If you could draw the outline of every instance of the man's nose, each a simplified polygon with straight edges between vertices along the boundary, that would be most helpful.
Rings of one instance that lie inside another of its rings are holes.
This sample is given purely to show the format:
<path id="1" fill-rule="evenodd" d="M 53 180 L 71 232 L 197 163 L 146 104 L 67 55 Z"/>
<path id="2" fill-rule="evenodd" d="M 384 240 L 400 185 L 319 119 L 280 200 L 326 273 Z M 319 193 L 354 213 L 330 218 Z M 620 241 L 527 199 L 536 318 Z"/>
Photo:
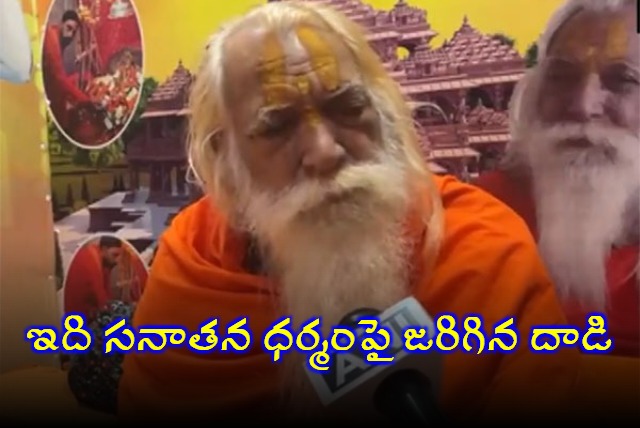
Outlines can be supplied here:
<path id="1" fill-rule="evenodd" d="M 325 124 L 317 120 L 307 126 L 308 133 L 308 137 L 303 139 L 303 144 L 302 165 L 306 176 L 319 178 L 331 176 L 337 172 L 342 166 L 346 159 L 346 153 L 344 148 L 336 139 L 331 129 Z"/>
<path id="2" fill-rule="evenodd" d="M 590 74 L 579 87 L 567 106 L 568 119 L 577 122 L 586 122 L 590 120 L 599 118 L 603 116 L 605 110 L 604 106 L 606 98 L 606 91 L 602 84 L 600 77 L 596 74 Z"/>

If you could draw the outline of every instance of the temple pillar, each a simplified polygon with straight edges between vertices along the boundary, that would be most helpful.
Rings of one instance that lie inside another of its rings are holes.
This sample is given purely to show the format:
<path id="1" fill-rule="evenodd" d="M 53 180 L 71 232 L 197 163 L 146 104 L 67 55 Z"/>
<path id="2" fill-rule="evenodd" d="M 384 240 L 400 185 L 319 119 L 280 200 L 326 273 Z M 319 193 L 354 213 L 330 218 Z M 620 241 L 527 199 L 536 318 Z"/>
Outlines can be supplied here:
<path id="1" fill-rule="evenodd" d="M 162 190 L 162 166 L 158 164 L 152 164 L 150 168 L 151 172 L 150 183 L 150 193 L 160 193 Z"/>
<path id="2" fill-rule="evenodd" d="M 177 168 L 176 173 L 176 184 L 177 194 L 182 196 L 187 194 L 186 183 L 186 176 L 187 170 L 188 169 L 183 166 L 181 166 Z"/>
<path id="3" fill-rule="evenodd" d="M 131 191 L 137 191 L 139 188 L 139 166 L 136 164 L 131 164 L 129 170 L 129 187 Z"/>
<path id="4" fill-rule="evenodd" d="M 459 172 L 462 181 L 466 182 L 470 182 L 472 177 L 472 167 L 473 159 L 463 158 L 460 163 L 460 174 Z"/>
<path id="5" fill-rule="evenodd" d="M 128 172 L 129 176 L 129 188 L 132 192 L 133 191 L 137 190 L 137 187 L 135 185 L 135 165 L 130 164 Z"/>
<path id="6" fill-rule="evenodd" d="M 177 182 L 179 173 L 179 169 L 180 165 L 178 163 L 174 163 L 172 166 L 171 183 L 171 193 L 172 195 L 176 195 L 178 194 L 177 189 Z"/>
<path id="7" fill-rule="evenodd" d="M 466 123 L 466 116 L 469 110 L 467 102 L 468 91 L 465 89 L 461 89 L 457 91 L 455 103 L 456 109 L 456 123 Z"/>
<path id="8" fill-rule="evenodd" d="M 171 195 L 172 191 L 172 170 L 173 166 L 170 164 L 162 164 L 162 192 L 167 195 Z"/>
<path id="9" fill-rule="evenodd" d="M 458 107 L 457 98 L 457 94 L 454 92 L 446 92 L 443 94 L 443 98 L 446 102 L 446 106 L 441 106 L 446 114 L 447 118 L 447 122 L 450 124 L 455 123 L 457 114 Z"/>
<path id="10" fill-rule="evenodd" d="M 495 110 L 504 110 L 507 106 L 503 106 L 504 100 L 504 87 L 500 84 L 495 84 L 492 89 L 491 94 Z"/>

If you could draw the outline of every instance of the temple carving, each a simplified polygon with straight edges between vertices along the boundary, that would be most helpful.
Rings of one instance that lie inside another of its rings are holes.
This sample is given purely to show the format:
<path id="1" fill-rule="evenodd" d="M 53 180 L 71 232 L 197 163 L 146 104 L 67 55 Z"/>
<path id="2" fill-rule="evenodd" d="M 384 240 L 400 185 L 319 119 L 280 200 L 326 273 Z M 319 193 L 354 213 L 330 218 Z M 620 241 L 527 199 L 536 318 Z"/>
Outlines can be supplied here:
<path id="1" fill-rule="evenodd" d="M 439 47 L 431 47 L 432 39 L 439 34 L 429 25 L 427 11 L 410 5 L 400 0 L 388 11 L 378 10 L 358 0 L 307 0 L 330 5 L 344 13 L 367 30 L 369 42 L 382 59 L 388 72 L 396 79 L 411 106 L 421 136 L 424 155 L 434 173 L 451 173 L 466 181 L 482 171 L 493 168 L 509 139 L 507 107 L 516 83 L 525 74 L 525 61 L 505 38 L 480 33 L 465 15 L 457 31 Z M 180 63 L 172 75 L 156 89 L 148 101 L 143 118 L 145 124 L 128 145 L 127 157 L 130 167 L 132 189 L 139 187 L 139 176 L 142 171 L 149 175 L 149 199 L 155 203 L 188 197 L 193 190 L 186 184 L 187 160 L 184 144 L 186 133 L 187 97 L 194 75 Z"/>
<path id="2" fill-rule="evenodd" d="M 188 162 L 185 147 L 188 114 L 187 105 L 189 89 L 194 77 L 192 73 L 184 67 L 180 61 L 177 67 L 169 78 L 158 86 L 149 98 L 144 112 L 141 117 L 143 124 L 138 132 L 129 143 L 127 149 L 131 189 L 134 190 L 140 187 L 140 177 L 144 172 L 148 177 L 149 203 L 171 203 L 177 200 L 188 199 L 192 190 L 186 180 Z"/>

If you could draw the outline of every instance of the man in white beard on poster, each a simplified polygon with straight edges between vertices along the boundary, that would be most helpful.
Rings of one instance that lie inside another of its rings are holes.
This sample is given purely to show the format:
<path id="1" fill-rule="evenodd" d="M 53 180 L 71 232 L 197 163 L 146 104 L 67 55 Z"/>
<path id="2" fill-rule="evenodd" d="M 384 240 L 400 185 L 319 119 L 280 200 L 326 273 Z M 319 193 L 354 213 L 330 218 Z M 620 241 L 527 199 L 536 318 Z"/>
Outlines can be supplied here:
<path id="1" fill-rule="evenodd" d="M 20 0 L 0 0 L 0 80 L 5 80 L 15 84 L 25 83 L 30 80 L 32 65 L 32 59 L 29 35 L 25 25 L 23 13 Z"/>
<path id="2" fill-rule="evenodd" d="M 586 314 L 593 311 L 606 312 L 609 332 L 614 342 L 614 354 L 638 357 L 640 339 L 639 257 L 640 167 L 640 103 L 639 36 L 637 32 L 637 0 L 570 0 L 556 13 L 539 42 L 539 62 L 518 85 L 511 104 L 512 136 L 501 170 L 480 176 L 477 184 L 508 204 L 525 219 L 538 242 L 540 252 L 565 304 L 565 312 L 570 322 L 583 326 Z"/>

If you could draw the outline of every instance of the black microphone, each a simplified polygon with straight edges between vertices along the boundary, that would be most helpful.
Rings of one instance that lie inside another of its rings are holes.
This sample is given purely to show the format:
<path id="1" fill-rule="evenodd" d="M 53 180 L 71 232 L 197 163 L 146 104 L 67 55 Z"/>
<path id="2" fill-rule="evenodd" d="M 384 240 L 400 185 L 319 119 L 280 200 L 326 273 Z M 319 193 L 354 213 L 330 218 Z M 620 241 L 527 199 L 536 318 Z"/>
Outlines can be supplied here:
<path id="1" fill-rule="evenodd" d="M 429 379 L 420 371 L 413 369 L 405 369 L 393 373 L 378 386 L 374 396 L 374 404 L 377 409 L 395 422 L 417 426 L 443 427 L 449 425 L 434 396 Z"/>
<path id="2" fill-rule="evenodd" d="M 355 328 L 362 317 L 374 317 L 379 320 L 379 327 L 386 327 L 391 331 L 392 345 L 385 351 L 385 356 L 393 356 L 394 360 L 390 364 L 374 365 L 367 363 L 365 354 L 358 348 L 345 352 L 332 355 L 329 370 L 318 373 L 307 369 L 307 373 L 316 392 L 325 406 L 330 406 L 333 411 L 344 415 L 356 412 L 361 415 L 367 414 L 376 420 L 387 419 L 391 422 L 403 422 L 420 426 L 446 426 L 447 422 L 437 403 L 435 396 L 439 388 L 442 361 L 442 355 L 435 351 L 422 354 L 406 352 L 403 347 L 404 342 L 403 329 L 408 326 L 419 326 L 427 329 L 430 336 L 434 333 L 434 322 L 414 297 L 408 297 L 382 312 L 369 308 L 359 309 L 344 316 L 341 325 L 345 327 Z"/>
<path id="3" fill-rule="evenodd" d="M 380 383 L 375 391 L 373 400 L 375 408 L 394 422 L 409 424 L 413 426 L 429 426 L 438 427 L 447 425 L 446 420 L 438 405 L 433 393 L 431 383 L 428 377 L 418 370 L 414 369 L 402 369 L 392 373 Z M 378 317 L 381 312 L 370 308 L 362 308 L 347 314 L 341 321 L 341 325 L 349 326 L 353 328 L 357 327 L 360 319 L 366 317 Z"/>

